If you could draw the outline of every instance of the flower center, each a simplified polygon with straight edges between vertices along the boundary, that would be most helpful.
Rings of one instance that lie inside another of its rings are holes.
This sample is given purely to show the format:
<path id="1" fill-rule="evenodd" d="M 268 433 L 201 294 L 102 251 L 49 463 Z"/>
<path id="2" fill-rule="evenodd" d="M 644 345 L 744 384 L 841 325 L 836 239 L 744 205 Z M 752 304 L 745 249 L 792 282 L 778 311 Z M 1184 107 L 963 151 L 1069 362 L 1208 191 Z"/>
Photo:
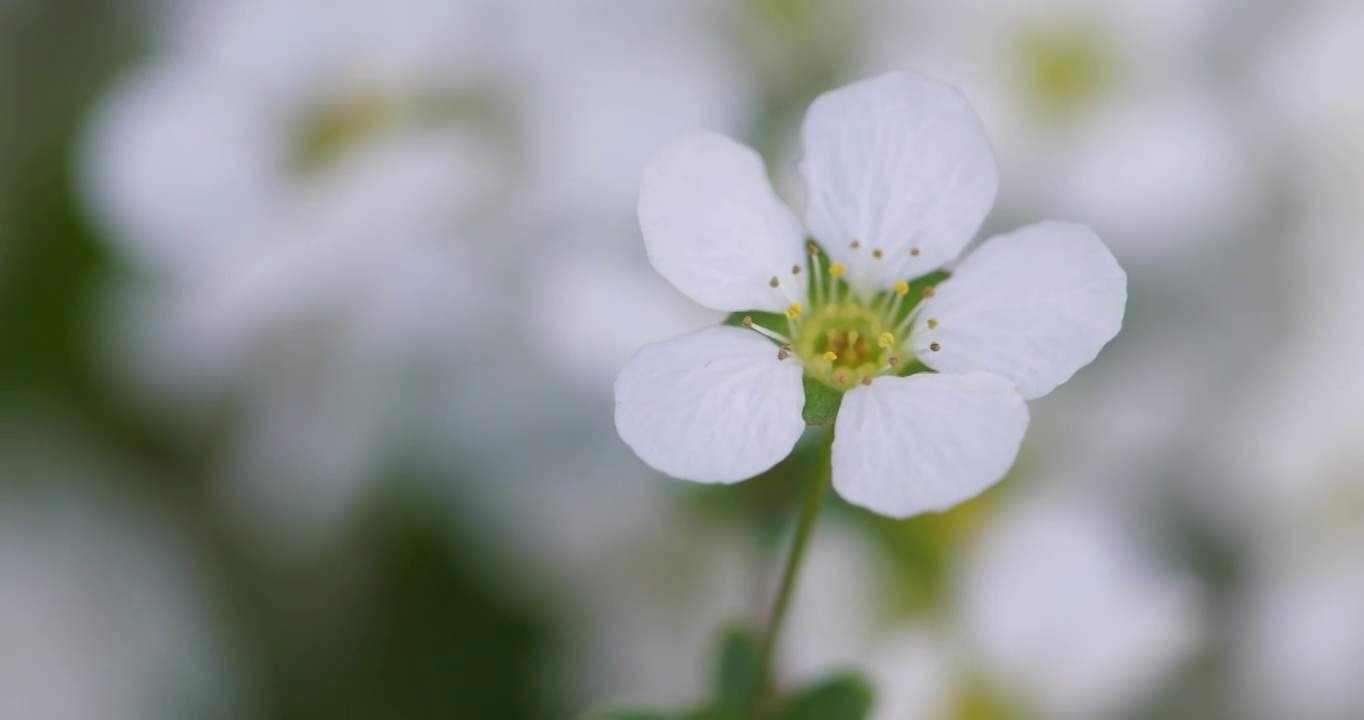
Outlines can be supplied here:
<path id="1" fill-rule="evenodd" d="M 809 291 L 788 295 L 781 276 L 774 274 L 766 284 L 786 306 L 784 313 L 734 313 L 728 322 L 753 330 L 778 344 L 777 360 L 800 363 L 808 377 L 841 392 L 884 375 L 905 375 L 925 369 L 922 364 L 902 361 L 901 353 L 909 351 L 905 343 L 920 301 L 934 295 L 934 284 L 948 277 L 944 271 L 931 272 L 913 281 L 897 279 L 887 291 L 863 287 L 859 292 L 849 281 L 849 267 L 831 260 L 813 241 L 809 247 L 808 285 L 795 281 L 805 268 L 799 265 L 790 268 L 788 281 Z M 873 248 L 867 257 L 870 263 L 883 260 L 885 252 Z M 939 321 L 929 317 L 926 326 L 935 331 Z M 940 350 L 939 342 L 932 342 L 926 349 L 932 353 Z M 907 250 L 915 258 L 921 253 L 918 247 Z M 850 248 L 857 251 L 861 244 L 854 239 Z M 871 277 L 864 267 L 857 277 Z"/>
<path id="2" fill-rule="evenodd" d="M 893 328 L 885 312 L 878 312 L 853 298 L 828 304 L 815 310 L 802 324 L 793 345 L 797 355 L 804 360 L 813 376 L 839 389 L 845 389 L 868 377 L 873 377 L 889 366 L 893 351 Z"/>
<path id="3" fill-rule="evenodd" d="M 399 114 L 400 106 L 390 98 L 377 94 L 340 98 L 328 104 L 306 120 L 300 130 L 295 165 L 304 172 L 316 170 L 327 166 L 359 145 L 393 125 Z"/>

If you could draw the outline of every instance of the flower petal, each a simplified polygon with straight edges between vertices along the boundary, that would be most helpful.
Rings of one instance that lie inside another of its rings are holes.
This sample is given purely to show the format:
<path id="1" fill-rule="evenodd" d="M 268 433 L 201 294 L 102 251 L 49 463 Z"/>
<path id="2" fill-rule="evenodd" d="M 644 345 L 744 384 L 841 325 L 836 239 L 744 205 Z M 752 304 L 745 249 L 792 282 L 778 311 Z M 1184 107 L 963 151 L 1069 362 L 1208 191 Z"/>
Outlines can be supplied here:
<path id="1" fill-rule="evenodd" d="M 847 501 L 884 515 L 902 518 L 928 511 L 941 511 L 973 497 L 1001 479 L 1012 465 L 1029 421 L 1027 407 L 1013 383 L 985 372 L 960 375 L 926 374 L 876 379 L 870 386 L 858 386 L 846 393 L 836 422 L 832 456 L 832 485 Z"/>
<path id="2" fill-rule="evenodd" d="M 1121 328 L 1127 296 L 1125 273 L 1094 231 L 1077 224 L 1047 221 L 989 239 L 960 264 L 953 277 L 936 288 L 935 296 L 924 302 L 910 339 L 914 352 L 923 362 L 942 372 L 987 371 L 1014 381 L 1028 400 L 1045 395 L 1093 360 L 1105 345 Z M 940 350 L 930 350 L 935 342 Z"/>
<path id="3" fill-rule="evenodd" d="M 779 200 L 768 181 L 763 161 L 754 151 L 717 133 L 694 134 L 663 150 L 645 170 L 641 183 L 638 213 L 648 255 L 656 270 L 697 303 L 720 311 L 761 310 L 780 312 L 804 296 L 804 285 L 791 276 L 793 266 L 804 266 L 803 229 L 794 214 Z M 769 283 L 776 276 L 782 284 L 775 290 Z"/>
<path id="4" fill-rule="evenodd" d="M 754 332 L 732 327 L 710 327 L 675 339 L 643 347 L 625 366 L 615 384 L 616 403 L 615 420 L 618 433 L 645 463 L 670 476 L 706 483 L 730 483 L 749 478 L 772 467 L 790 452 L 806 427 L 801 415 L 804 398 L 801 367 L 797 362 L 777 360 L 778 348 Z"/>
<path id="5" fill-rule="evenodd" d="M 955 258 L 973 237 L 993 203 L 1000 182 L 994 156 L 983 127 L 965 98 L 955 88 L 908 72 L 897 72 L 845 86 L 816 98 L 805 118 L 802 133 L 805 156 L 800 168 L 808 189 L 806 225 L 834 259 L 847 265 L 854 284 L 888 287 L 896 280 L 918 278 Z M 881 259 L 872 259 L 874 250 L 881 250 Z"/>

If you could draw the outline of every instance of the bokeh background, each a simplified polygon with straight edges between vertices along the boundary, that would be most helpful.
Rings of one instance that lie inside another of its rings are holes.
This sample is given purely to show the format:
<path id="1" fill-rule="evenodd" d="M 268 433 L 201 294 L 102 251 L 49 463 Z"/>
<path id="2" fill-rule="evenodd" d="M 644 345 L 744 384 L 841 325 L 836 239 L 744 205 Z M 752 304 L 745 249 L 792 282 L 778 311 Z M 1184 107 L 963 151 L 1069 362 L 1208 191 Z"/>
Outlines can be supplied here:
<path id="1" fill-rule="evenodd" d="M 895 523 L 834 502 L 821 523 L 779 661 L 788 684 L 851 667 L 876 680 L 879 718 L 1216 718 L 1353 720 L 1364 710 L 1364 73 L 1364 6 L 1355 0 L 639 0 L 0 0 L 0 718 L 52 720 L 214 718 L 567 718 L 603 701 L 683 708 L 708 694 L 718 629 L 762 613 L 805 476 L 803 449 L 768 474 L 730 489 L 691 486 L 652 474 L 618 441 L 611 422 L 613 375 L 636 347 L 714 321 L 649 270 L 633 215 L 638 172 L 656 149 L 688 130 L 719 129 L 759 148 L 780 191 L 799 207 L 797 130 L 806 104 L 821 91 L 889 69 L 913 68 L 960 86 L 981 113 L 996 146 L 1004 182 L 986 233 L 1053 216 L 1093 225 L 1130 272 L 1126 328 L 1093 365 L 1032 408 L 1033 424 L 1015 472 L 995 490 L 948 513 Z"/>

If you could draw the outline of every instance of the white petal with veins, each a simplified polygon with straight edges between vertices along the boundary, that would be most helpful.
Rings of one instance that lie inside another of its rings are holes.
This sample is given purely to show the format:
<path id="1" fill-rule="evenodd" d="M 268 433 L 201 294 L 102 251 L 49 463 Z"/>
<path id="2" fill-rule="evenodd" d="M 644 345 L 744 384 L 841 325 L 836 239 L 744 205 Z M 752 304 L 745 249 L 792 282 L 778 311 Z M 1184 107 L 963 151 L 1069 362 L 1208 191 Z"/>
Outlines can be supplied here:
<path id="1" fill-rule="evenodd" d="M 764 472 L 790 453 L 806 426 L 802 414 L 804 395 L 801 366 L 793 360 L 778 360 L 778 347 L 752 331 L 723 326 L 710 328 L 642 348 L 625 366 L 616 383 L 615 421 L 620 436 L 648 465 L 673 477 L 707 483 L 733 483 Z"/>
<path id="2" fill-rule="evenodd" d="M 964 375 L 918 374 L 903 378 L 886 377 L 850 390 L 844 397 L 836 422 L 832 456 L 832 480 L 835 488 L 847 501 L 890 517 L 906 517 L 928 511 L 941 511 L 973 497 L 1003 478 L 1014 461 L 1030 417 L 1024 402 L 1013 383 L 985 372 Z"/>
<path id="3" fill-rule="evenodd" d="M 930 367 L 948 373 L 982 371 L 993 373 L 1015 382 L 1028 400 L 1045 395 L 1091 361 L 1121 327 L 1126 305 L 1126 275 L 1100 239 L 1088 227 L 1051 221 L 1035 224 L 989 240 L 962 262 L 953 276 L 937 287 L 934 297 L 924 301 L 910 341 L 916 355 Z"/>

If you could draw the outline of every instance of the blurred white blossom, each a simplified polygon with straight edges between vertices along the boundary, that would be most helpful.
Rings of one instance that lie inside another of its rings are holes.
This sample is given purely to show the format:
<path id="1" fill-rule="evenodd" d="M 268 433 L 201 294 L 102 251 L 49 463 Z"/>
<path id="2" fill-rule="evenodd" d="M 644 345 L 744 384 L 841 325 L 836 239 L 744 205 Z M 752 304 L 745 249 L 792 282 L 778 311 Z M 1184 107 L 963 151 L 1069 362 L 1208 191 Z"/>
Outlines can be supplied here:
<path id="1" fill-rule="evenodd" d="M 1275 41 L 1266 45 L 1259 73 L 1256 100 L 1288 141 L 1289 168 L 1322 178 L 1311 182 L 1310 192 L 1353 204 L 1364 184 L 1364 93 L 1352 77 L 1364 60 L 1364 7 L 1350 0 L 1324 0 L 1303 5 L 1299 12 L 1292 13 L 1276 31 Z"/>
<path id="2" fill-rule="evenodd" d="M 1325 187 L 1313 200 L 1292 237 L 1304 282 L 1293 297 L 1290 327 L 1266 362 L 1261 383 L 1244 397 L 1220 438 L 1217 457 L 1231 470 L 1222 484 L 1210 487 L 1202 503 L 1208 516 L 1239 534 L 1245 577 L 1234 626 L 1239 695 L 1249 717 L 1299 717 L 1311 720 L 1353 717 L 1364 704 L 1364 692 L 1351 669 L 1364 662 L 1364 577 L 1358 558 L 1364 514 L 1364 452 L 1359 441 L 1364 425 L 1359 409 L 1364 403 L 1364 338 L 1358 331 L 1364 300 L 1359 278 L 1364 269 L 1364 250 L 1356 233 L 1364 219 L 1357 203 Z M 1307 177 L 1331 186 L 1332 165 L 1328 162 Z"/>
<path id="3" fill-rule="evenodd" d="M 960 584 L 959 616 L 970 649 L 996 691 L 1049 719 L 1112 717 L 1129 708 L 1177 670 L 1202 645 L 1202 601 L 1193 579 L 1160 564 L 1124 525 L 1124 518 L 1075 495 L 1044 495 L 1025 499 L 990 520 L 966 562 Z"/>
<path id="4" fill-rule="evenodd" d="M 490 3 L 414 0 L 396 3 L 273 1 L 186 4 L 154 53 L 119 81 L 92 122 L 82 169 L 91 210 L 132 268 L 128 282 L 112 290 L 113 358 L 143 391 L 170 404 L 229 397 L 239 430 L 229 435 L 221 470 L 228 500 L 274 529 L 306 537 L 342 518 L 393 447 L 401 447 L 433 401 L 420 385 L 469 364 L 482 322 L 493 320 L 498 254 L 507 252 L 490 212 L 515 175 L 501 151 L 515 141 L 498 132 L 499 97 L 493 90 L 509 70 L 486 25 L 500 16 Z"/>
<path id="5" fill-rule="evenodd" d="M 1124 0 L 968 0 L 954 3 L 894 5 L 871 17 L 865 63 L 877 70 L 910 66 L 952 80 L 977 104 L 996 145 L 1010 207 L 1073 218 L 1091 226 L 1112 243 L 1120 260 L 1142 265 L 1171 261 L 1243 227 L 1260 190 L 1248 130 L 1215 94 L 1213 57 L 1220 21 L 1212 0 L 1136 2 Z"/>
<path id="6" fill-rule="evenodd" d="M 184 531 L 161 509 L 113 486 L 130 481 L 129 472 L 86 448 L 80 436 L 45 423 L 23 428 L 6 419 L 0 439 L 0 474 L 6 481 L 0 492 L 0 695 L 0 717 L 52 720 L 158 720 L 239 711 L 246 698 L 241 697 L 206 601 L 210 590 L 199 570 L 200 561 L 186 545 Z"/>
<path id="7" fill-rule="evenodd" d="M 1364 571 L 1359 563 L 1358 548 L 1364 539 L 1356 532 L 1336 537 L 1334 541 L 1262 557 L 1246 591 L 1234 624 L 1239 683 L 1235 687 L 1240 702 L 1238 708 L 1247 718 L 1301 718 L 1305 720 L 1333 720 L 1354 717 L 1364 705 L 1364 689 L 1359 682 L 1357 670 L 1364 662 Z"/>
<path id="8" fill-rule="evenodd" d="M 686 133 L 711 128 L 738 134 L 746 131 L 756 110 L 752 84 L 719 33 L 712 3 L 686 0 L 664 0 L 636 5 L 606 4 L 581 0 L 557 3 L 520 0 L 516 40 L 522 75 L 514 85 L 524 116 L 530 177 L 524 201 L 534 214 L 526 243 L 535 249 L 525 264 L 528 306 L 523 327 L 529 345 L 562 379 L 581 385 L 585 391 L 607 397 L 618 370 L 639 346 L 700 327 L 717 319 L 659 281 L 645 261 L 634 211 L 641 174 L 656 150 Z"/>

